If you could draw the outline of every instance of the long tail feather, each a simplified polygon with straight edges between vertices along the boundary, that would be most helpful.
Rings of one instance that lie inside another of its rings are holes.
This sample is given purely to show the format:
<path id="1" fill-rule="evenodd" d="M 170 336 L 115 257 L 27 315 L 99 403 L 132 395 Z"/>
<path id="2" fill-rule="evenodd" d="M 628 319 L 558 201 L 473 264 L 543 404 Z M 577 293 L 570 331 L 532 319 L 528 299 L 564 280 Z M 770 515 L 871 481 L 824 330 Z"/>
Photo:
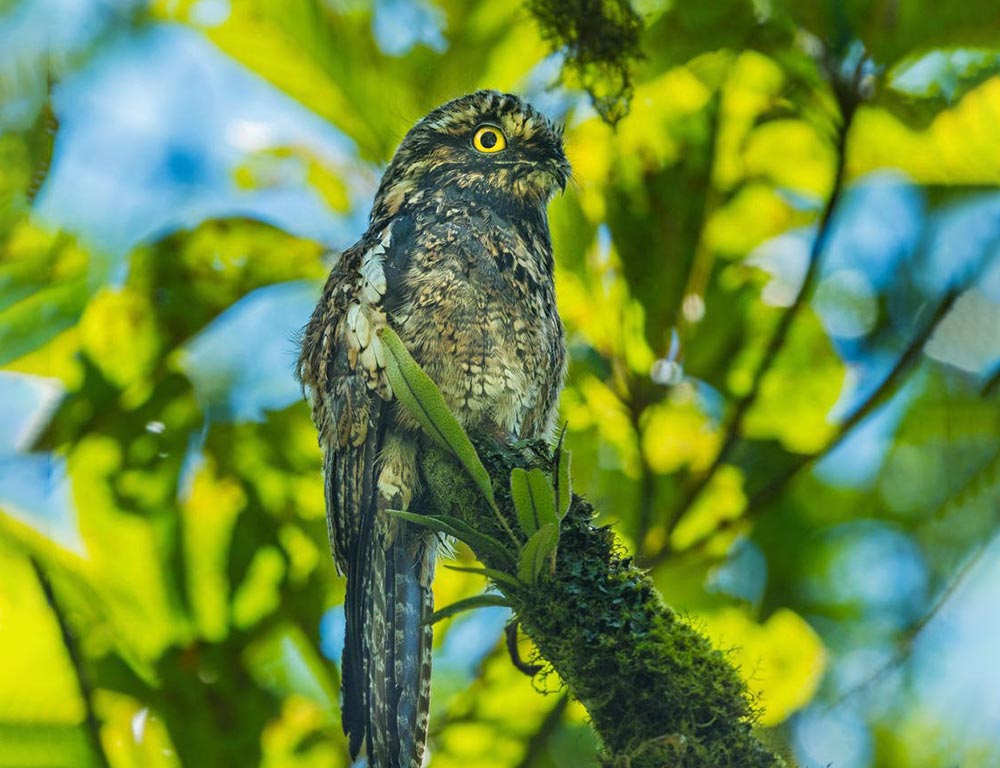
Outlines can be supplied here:
<path id="1" fill-rule="evenodd" d="M 364 630 L 369 577 L 366 554 L 371 550 L 373 534 L 371 514 L 362 517 L 357 542 L 346 565 L 347 585 L 345 597 L 345 641 L 341 668 L 343 697 L 342 704 L 342 721 L 343 729 L 348 738 L 349 749 L 352 760 L 356 758 L 364 741 L 367 724 L 367 682 L 364 666 Z M 338 501 L 347 508 L 356 501 L 350 497 L 350 489 L 355 486 L 345 474 L 351 471 L 349 462 L 342 462 L 338 468 L 341 476 L 328 471 L 328 494 L 339 488 L 343 497 Z"/>
<path id="2" fill-rule="evenodd" d="M 380 520 L 376 526 L 370 561 L 370 610 L 365 628 L 366 667 L 368 682 L 368 701 L 369 765 L 373 768 L 419 768 L 422 762 L 427 730 L 430 682 L 432 629 L 427 622 L 433 610 L 433 600 L 430 585 L 433 572 L 433 551 L 425 534 L 412 526 Z"/>

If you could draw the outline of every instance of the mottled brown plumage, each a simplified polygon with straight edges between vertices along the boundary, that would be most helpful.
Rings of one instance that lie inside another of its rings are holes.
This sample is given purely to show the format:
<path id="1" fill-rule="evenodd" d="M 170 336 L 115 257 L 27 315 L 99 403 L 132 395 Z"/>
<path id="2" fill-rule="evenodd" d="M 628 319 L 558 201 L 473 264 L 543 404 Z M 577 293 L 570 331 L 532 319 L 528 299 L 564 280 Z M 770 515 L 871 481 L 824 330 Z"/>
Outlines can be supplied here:
<path id="1" fill-rule="evenodd" d="M 546 205 L 556 190 L 566 184 L 569 168 L 562 149 L 561 132 L 517 96 L 482 91 L 449 102 L 420 120 L 405 137 L 382 180 L 364 237 L 336 263 L 305 333 L 298 373 L 307 391 L 323 449 L 328 519 L 334 558 L 348 580 L 346 600 L 347 628 L 343 665 L 343 722 L 353 758 L 365 740 L 371 768 L 416 768 L 422 762 L 429 706 L 431 630 L 424 620 L 431 614 L 435 540 L 425 532 L 384 514 L 385 509 L 421 510 L 419 456 L 423 439 L 414 420 L 393 401 L 378 330 L 389 324 L 432 378 L 463 425 L 503 436 L 534 437 L 550 434 L 564 371 L 563 330 L 556 311 Z"/>

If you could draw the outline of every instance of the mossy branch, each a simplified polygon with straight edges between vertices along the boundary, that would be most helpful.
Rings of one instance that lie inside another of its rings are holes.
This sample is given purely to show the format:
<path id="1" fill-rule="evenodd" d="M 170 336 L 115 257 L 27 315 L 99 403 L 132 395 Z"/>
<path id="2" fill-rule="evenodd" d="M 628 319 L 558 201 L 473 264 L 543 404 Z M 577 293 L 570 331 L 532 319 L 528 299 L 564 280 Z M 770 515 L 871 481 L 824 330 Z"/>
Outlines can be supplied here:
<path id="1" fill-rule="evenodd" d="M 539 439 L 502 447 L 485 435 L 470 440 L 435 385 L 392 330 L 386 327 L 379 335 L 387 350 L 387 372 L 394 394 L 425 429 L 420 468 L 425 488 L 410 510 L 387 510 L 402 521 L 463 539 L 487 567 L 482 571 L 505 596 L 482 596 L 439 610 L 432 621 L 487 602 L 512 606 L 522 628 L 588 713 L 604 747 L 604 764 L 622 768 L 775 768 L 785 764 L 757 740 L 752 732 L 753 713 L 747 689 L 738 674 L 717 649 L 664 605 L 649 579 L 634 566 L 609 528 L 594 527 L 592 505 L 571 493 L 570 457 L 560 444 L 555 451 Z"/>
<path id="2" fill-rule="evenodd" d="M 574 495 L 568 515 L 561 522 L 554 572 L 544 568 L 537 585 L 512 588 L 510 579 L 494 581 L 513 608 L 525 632 L 587 711 L 604 747 L 605 766 L 703 768 L 759 768 L 784 766 L 784 761 L 770 751 L 752 734 L 753 710 L 747 689 L 736 670 L 706 639 L 665 606 L 648 577 L 634 566 L 610 528 L 593 526 L 594 509 L 586 500 Z M 498 541 L 506 535 L 493 510 L 461 464 L 448 452 L 429 442 L 421 460 L 425 491 L 420 503 L 426 513 L 459 519 L 479 533 Z M 540 469 L 551 477 L 556 468 L 550 449 L 541 440 L 502 447 L 486 438 L 474 438 L 479 456 L 492 479 L 497 507 L 513 529 L 519 523 L 508 482 L 514 468 Z M 516 577 L 509 559 L 473 545 L 474 552 L 489 569 Z"/>

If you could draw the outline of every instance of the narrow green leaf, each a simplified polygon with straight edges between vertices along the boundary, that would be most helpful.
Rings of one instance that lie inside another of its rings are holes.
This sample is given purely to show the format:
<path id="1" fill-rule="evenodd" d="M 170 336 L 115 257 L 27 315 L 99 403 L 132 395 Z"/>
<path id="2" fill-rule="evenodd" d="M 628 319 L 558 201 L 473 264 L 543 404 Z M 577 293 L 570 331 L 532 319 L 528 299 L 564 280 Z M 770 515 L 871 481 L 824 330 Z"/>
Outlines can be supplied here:
<path id="1" fill-rule="evenodd" d="M 520 580 L 530 585 L 536 584 L 539 576 L 547 560 L 555 551 L 558 541 L 559 528 L 554 524 L 550 523 L 539 528 L 527 541 L 521 552 L 518 564 L 518 576 Z"/>
<path id="2" fill-rule="evenodd" d="M 522 468 L 514 468 L 511 473 L 510 480 L 510 487 L 512 499 L 522 531 L 529 537 L 537 531 L 540 525 L 532 503 L 527 471 Z"/>
<path id="3" fill-rule="evenodd" d="M 33 203 L 39 191 L 48 176 L 53 156 L 56 133 L 59 126 L 58 121 L 52 108 L 51 92 L 52 86 L 50 80 L 49 91 L 49 97 L 45 102 L 31 130 L 26 138 L 26 144 L 29 150 L 31 163 L 31 178 L 26 194 L 28 203 Z"/>
<path id="4" fill-rule="evenodd" d="M 426 623 L 433 624 L 462 612 L 483 607 L 510 607 L 509 603 L 503 596 L 491 594 L 482 594 L 458 601 L 438 611 L 434 612 Z"/>
<path id="5" fill-rule="evenodd" d="M 380 332 L 382 342 L 387 352 L 387 372 L 394 394 L 419 422 L 430 437 L 455 455 L 495 509 L 496 505 L 491 480 L 466 433 L 449 409 L 436 385 L 407 351 L 400 338 L 391 328 L 385 327 Z"/>
<path id="6" fill-rule="evenodd" d="M 479 556 L 485 556 L 495 560 L 500 560 L 511 565 L 515 562 L 512 554 L 496 539 L 480 532 L 458 518 L 447 516 L 417 514 L 399 510 L 384 510 L 389 514 L 406 521 L 434 531 L 453 536 L 469 545 Z"/>
<path id="7" fill-rule="evenodd" d="M 555 494 L 552 483 L 549 477 L 543 470 L 535 468 L 528 472 L 528 482 L 532 497 L 532 501 L 537 512 L 537 518 L 539 522 L 539 527 L 549 524 L 558 525 L 559 519 L 557 515 Z"/>
<path id="8" fill-rule="evenodd" d="M 516 467 L 511 474 L 511 489 L 512 497 L 521 527 L 529 537 L 543 526 L 550 523 L 559 523 L 556 513 L 554 492 L 551 483 L 545 473 L 538 468 L 528 471 Z"/>
<path id="9" fill-rule="evenodd" d="M 510 590 L 517 590 L 522 589 L 524 585 L 511 575 L 500 570 L 488 568 L 467 567 L 448 565 L 443 566 L 450 570 L 461 572 L 474 574 L 483 576 L 504 587 Z"/>

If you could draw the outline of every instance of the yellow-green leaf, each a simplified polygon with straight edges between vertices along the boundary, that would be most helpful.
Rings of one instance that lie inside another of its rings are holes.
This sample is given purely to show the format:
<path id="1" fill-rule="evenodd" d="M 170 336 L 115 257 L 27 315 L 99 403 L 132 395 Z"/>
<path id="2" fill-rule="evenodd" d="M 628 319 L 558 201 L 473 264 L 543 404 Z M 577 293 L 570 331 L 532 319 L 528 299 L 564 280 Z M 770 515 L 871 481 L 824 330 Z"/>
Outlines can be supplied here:
<path id="1" fill-rule="evenodd" d="M 521 581 L 530 585 L 536 584 L 547 560 L 555 551 L 558 543 L 559 528 L 554 524 L 550 523 L 540 527 L 529 539 L 522 549 L 518 565 L 518 576 Z"/>
<path id="2" fill-rule="evenodd" d="M 511 474 L 510 481 L 512 498 L 522 530 L 529 537 L 546 524 L 558 524 L 556 512 L 554 491 L 548 477 L 539 469 L 526 470 L 516 467 Z"/>
<path id="3" fill-rule="evenodd" d="M 821 639 L 808 623 L 796 613 L 787 609 L 779 609 L 760 625 L 739 608 L 726 608 L 703 617 L 706 633 L 718 646 L 729 650 L 732 662 L 742 671 L 752 692 L 759 696 L 761 711 L 760 724 L 769 727 L 776 726 L 809 702 L 816 693 L 826 667 L 826 652 Z"/>
<path id="4" fill-rule="evenodd" d="M 455 455 L 495 509 L 496 505 L 491 480 L 466 433 L 449 409 L 436 385 L 411 356 L 396 333 L 387 327 L 381 330 L 381 339 L 387 352 L 387 371 L 394 394 L 419 422 L 430 437 Z"/>

